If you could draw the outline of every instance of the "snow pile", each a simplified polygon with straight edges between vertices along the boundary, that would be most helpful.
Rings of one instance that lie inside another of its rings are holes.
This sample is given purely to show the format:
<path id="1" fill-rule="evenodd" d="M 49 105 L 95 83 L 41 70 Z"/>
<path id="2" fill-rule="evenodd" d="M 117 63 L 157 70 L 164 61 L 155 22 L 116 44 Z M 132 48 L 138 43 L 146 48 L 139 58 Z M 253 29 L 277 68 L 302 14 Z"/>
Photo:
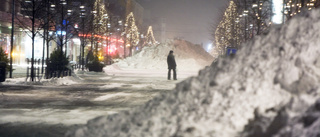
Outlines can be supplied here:
<path id="1" fill-rule="evenodd" d="M 319 99 L 304 113 L 302 115 L 292 118 L 288 118 L 284 116 L 289 115 L 284 111 L 286 110 L 279 111 L 277 117 L 272 121 L 274 122 L 277 120 L 285 121 L 283 125 L 287 125 L 282 127 L 281 128 L 281 129 L 275 137 L 291 136 L 294 137 L 319 137 L 320 133 L 320 99 Z"/>
<path id="2" fill-rule="evenodd" d="M 42 85 L 61 85 L 59 86 L 64 85 L 69 85 L 76 84 L 78 83 L 76 78 L 72 76 L 66 76 L 68 77 L 56 78 L 52 78 L 47 80 L 45 79 L 40 81 L 44 84 Z"/>
<path id="3" fill-rule="evenodd" d="M 290 116 L 299 115 L 305 106 L 316 100 L 320 91 L 319 85 L 320 79 L 320 46 L 317 45 L 320 43 L 320 15 L 318 9 L 299 17 L 294 18 L 281 28 L 275 28 L 267 36 L 259 37 L 249 43 L 246 43 L 234 58 L 223 58 L 216 61 L 210 66 L 200 71 L 198 77 L 192 77 L 176 85 L 175 90 L 169 93 L 160 95 L 139 108 L 109 116 L 99 117 L 89 121 L 85 126 L 68 132 L 67 137 L 100 137 L 105 136 L 112 137 L 141 136 L 154 137 L 165 137 L 174 136 L 193 137 L 197 136 L 206 137 L 225 137 L 238 136 L 244 129 L 249 120 L 257 116 L 258 111 L 264 113 L 268 110 L 284 106 L 290 102 L 297 102 L 291 107 L 294 108 Z M 168 51 L 163 51 L 159 49 L 165 56 Z M 315 115 L 315 119 L 319 115 Z"/>
<path id="4" fill-rule="evenodd" d="M 317 100 L 311 107 L 307 108 L 308 104 L 306 104 L 304 100 L 298 99 L 296 98 L 291 100 L 288 104 L 284 106 L 280 106 L 266 110 L 267 111 L 263 113 L 255 110 L 255 116 L 253 120 L 250 120 L 249 124 L 245 126 L 245 129 L 241 136 L 244 137 L 272 137 L 270 136 L 277 137 L 318 137 L 320 134 L 320 99 Z"/>
<path id="5" fill-rule="evenodd" d="M 4 82 L 0 83 L 1 84 L 7 85 L 10 84 L 26 84 L 27 82 L 26 83 L 26 78 L 6 78 L 6 80 Z"/>
<path id="6" fill-rule="evenodd" d="M 8 85 L 14 85 L 18 84 L 27 85 L 51 85 L 55 86 L 68 85 L 77 84 L 78 79 L 76 77 L 72 76 L 66 76 L 68 77 L 57 78 L 45 79 L 41 79 L 40 82 L 37 78 L 33 79 L 36 81 L 32 82 L 30 81 L 30 77 L 27 81 L 26 78 L 7 78 L 6 81 L 1 84 Z"/>
<path id="7" fill-rule="evenodd" d="M 132 69 L 165 70 L 167 69 L 167 56 L 170 50 L 173 50 L 175 57 L 177 65 L 177 70 L 194 70 L 198 71 L 208 65 L 210 65 L 214 58 L 208 53 L 199 45 L 195 45 L 189 42 L 182 40 L 173 40 L 166 43 L 158 45 L 154 45 L 149 47 L 145 47 L 138 53 L 132 56 L 118 62 L 111 66 L 106 68 L 108 70 L 113 70 L 113 67 L 127 68 Z"/>

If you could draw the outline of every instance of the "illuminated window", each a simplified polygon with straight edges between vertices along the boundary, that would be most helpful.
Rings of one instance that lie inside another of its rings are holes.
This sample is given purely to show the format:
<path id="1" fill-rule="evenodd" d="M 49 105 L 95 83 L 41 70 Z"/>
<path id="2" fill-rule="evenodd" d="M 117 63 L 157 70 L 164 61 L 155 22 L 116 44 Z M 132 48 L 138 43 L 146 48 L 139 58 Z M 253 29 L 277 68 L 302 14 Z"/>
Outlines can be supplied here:
<path id="1" fill-rule="evenodd" d="M 282 12 L 283 8 L 283 1 L 276 0 L 272 0 L 273 6 L 272 10 L 273 10 L 274 15 L 272 17 L 272 22 L 276 24 L 280 24 L 283 23 L 283 16 Z"/>

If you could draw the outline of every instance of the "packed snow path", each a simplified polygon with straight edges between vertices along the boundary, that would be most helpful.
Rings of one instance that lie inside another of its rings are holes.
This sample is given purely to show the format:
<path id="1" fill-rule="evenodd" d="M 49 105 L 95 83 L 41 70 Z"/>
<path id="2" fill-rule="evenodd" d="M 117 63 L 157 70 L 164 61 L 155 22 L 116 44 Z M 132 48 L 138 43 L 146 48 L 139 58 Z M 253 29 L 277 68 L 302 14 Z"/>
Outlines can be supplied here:
<path id="1" fill-rule="evenodd" d="M 90 119 L 100 116 L 116 113 L 120 111 L 129 109 L 140 105 L 151 99 L 160 93 L 170 91 L 174 88 L 176 83 L 189 76 L 188 73 L 181 73 L 179 81 L 170 81 L 166 80 L 166 72 L 159 72 L 131 70 L 122 71 L 101 73 L 93 73 L 89 72 L 76 74 L 79 77 L 70 77 L 45 81 L 31 85 L 25 83 L 23 79 L 9 79 L 0 85 L 0 133 L 1 137 L 18 136 L 63 136 L 68 129 L 77 125 L 85 124 Z"/>

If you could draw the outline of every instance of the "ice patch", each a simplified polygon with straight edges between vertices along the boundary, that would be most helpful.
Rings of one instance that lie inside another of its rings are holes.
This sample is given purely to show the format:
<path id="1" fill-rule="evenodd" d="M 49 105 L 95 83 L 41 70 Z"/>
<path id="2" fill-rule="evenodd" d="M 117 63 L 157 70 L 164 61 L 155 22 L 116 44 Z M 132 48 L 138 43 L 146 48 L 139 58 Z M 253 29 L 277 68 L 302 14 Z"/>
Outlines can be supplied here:
<path id="1" fill-rule="evenodd" d="M 104 101 L 112 98 L 121 97 L 129 96 L 132 94 L 128 93 L 112 93 L 114 94 L 111 93 L 109 94 L 95 98 L 94 101 Z"/>

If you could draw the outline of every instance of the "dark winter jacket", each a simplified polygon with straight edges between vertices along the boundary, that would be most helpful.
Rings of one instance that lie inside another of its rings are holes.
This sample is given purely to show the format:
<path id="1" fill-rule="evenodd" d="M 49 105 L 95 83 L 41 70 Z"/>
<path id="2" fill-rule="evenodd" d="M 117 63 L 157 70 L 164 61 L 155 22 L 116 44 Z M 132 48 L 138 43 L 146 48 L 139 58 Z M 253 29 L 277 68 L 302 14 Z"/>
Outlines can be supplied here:
<path id="1" fill-rule="evenodd" d="M 167 58 L 168 69 L 176 69 L 176 64 L 175 59 L 173 53 L 170 53 Z"/>

